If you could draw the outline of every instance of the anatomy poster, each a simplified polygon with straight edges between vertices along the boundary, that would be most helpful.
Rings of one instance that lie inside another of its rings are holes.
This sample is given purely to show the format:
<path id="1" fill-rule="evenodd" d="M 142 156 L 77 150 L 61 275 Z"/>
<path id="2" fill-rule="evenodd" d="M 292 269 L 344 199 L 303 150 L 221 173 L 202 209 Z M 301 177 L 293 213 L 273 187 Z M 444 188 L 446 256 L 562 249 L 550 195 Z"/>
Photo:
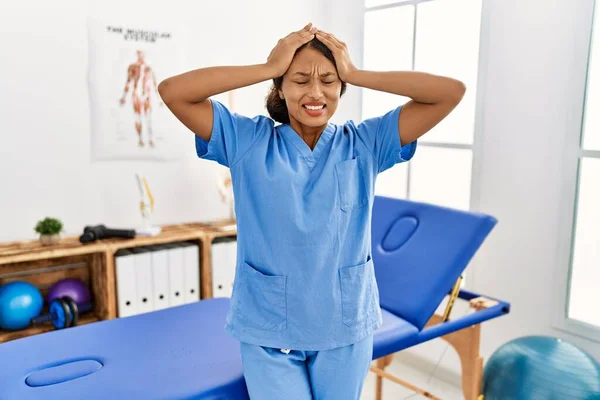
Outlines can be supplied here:
<path id="1" fill-rule="evenodd" d="M 183 35 L 180 30 L 149 24 L 121 23 L 89 19 L 89 69 L 88 74 L 92 143 L 92 159 L 97 160 L 168 160 L 177 157 L 176 144 L 173 140 L 176 121 L 172 118 L 158 93 L 157 86 L 165 78 L 183 72 L 184 68 L 183 47 Z"/>

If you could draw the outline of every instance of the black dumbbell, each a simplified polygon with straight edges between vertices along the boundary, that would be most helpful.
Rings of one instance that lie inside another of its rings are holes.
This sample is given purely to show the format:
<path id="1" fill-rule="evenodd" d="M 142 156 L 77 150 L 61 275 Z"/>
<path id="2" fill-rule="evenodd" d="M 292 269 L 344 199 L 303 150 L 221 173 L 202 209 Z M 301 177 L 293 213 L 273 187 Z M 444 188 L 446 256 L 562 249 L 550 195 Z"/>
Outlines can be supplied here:
<path id="1" fill-rule="evenodd" d="M 61 329 L 74 326 L 77 324 L 80 314 L 91 311 L 92 307 L 91 303 L 87 302 L 78 305 L 74 300 L 68 297 L 61 297 L 51 301 L 49 305 L 49 312 L 50 313 L 33 318 L 31 321 L 33 325 L 39 325 L 51 321 L 56 329 Z"/>

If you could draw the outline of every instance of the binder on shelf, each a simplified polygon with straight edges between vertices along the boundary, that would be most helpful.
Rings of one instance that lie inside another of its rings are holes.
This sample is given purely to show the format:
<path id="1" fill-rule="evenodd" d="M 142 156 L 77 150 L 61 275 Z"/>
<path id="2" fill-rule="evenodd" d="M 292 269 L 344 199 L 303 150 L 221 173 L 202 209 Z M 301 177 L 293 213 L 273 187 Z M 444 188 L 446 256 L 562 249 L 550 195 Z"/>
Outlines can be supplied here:
<path id="1" fill-rule="evenodd" d="M 169 243 L 164 245 L 168 256 L 169 291 L 169 304 L 171 307 L 185 304 L 185 279 L 184 268 L 183 247 L 181 247 L 180 243 Z"/>
<path id="2" fill-rule="evenodd" d="M 184 288 L 185 290 L 184 303 L 192 303 L 200 300 L 200 249 L 199 245 L 191 242 L 182 242 L 181 244 L 183 261 L 184 277 Z"/>
<path id="3" fill-rule="evenodd" d="M 154 311 L 154 296 L 152 272 L 152 254 L 148 248 L 140 246 L 132 248 L 131 251 L 134 255 L 135 265 L 135 272 L 137 295 L 137 314 L 141 314 Z"/>
<path id="4" fill-rule="evenodd" d="M 229 240 L 226 242 L 226 262 L 224 270 L 225 276 L 225 295 L 230 298 L 232 294 L 236 270 L 237 260 L 237 240 Z"/>
<path id="5" fill-rule="evenodd" d="M 117 313 L 118 317 L 125 317 L 137 314 L 137 300 L 136 279 L 135 258 L 135 254 L 125 248 L 115 253 L 115 267 L 117 295 Z"/>
<path id="6" fill-rule="evenodd" d="M 219 237 L 214 240 L 211 247 L 211 265 L 213 281 L 212 280 L 213 290 L 213 297 L 231 297 L 232 293 L 236 269 L 237 251 L 237 241 L 235 237 Z"/>
<path id="7" fill-rule="evenodd" d="M 170 306 L 170 298 L 169 294 L 170 290 L 169 285 L 169 271 L 168 248 L 163 245 L 148 246 L 148 248 L 151 252 L 152 280 L 153 286 L 153 294 L 154 310 L 159 310 L 167 308 Z"/>

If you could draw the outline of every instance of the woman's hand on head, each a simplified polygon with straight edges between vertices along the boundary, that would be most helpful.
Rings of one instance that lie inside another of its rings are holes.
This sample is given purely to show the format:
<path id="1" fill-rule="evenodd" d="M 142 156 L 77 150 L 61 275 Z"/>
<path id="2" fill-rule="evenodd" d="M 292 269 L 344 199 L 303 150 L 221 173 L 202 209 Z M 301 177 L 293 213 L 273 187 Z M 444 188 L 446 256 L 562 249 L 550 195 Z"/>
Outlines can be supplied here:
<path id="1" fill-rule="evenodd" d="M 341 80 L 347 83 L 350 75 L 358 69 L 353 64 L 350 58 L 349 52 L 346 44 L 338 39 L 332 34 L 317 29 L 316 38 L 329 48 L 333 55 L 335 60 L 338 73 Z"/>
<path id="2" fill-rule="evenodd" d="M 272 68 L 273 74 L 275 78 L 284 75 L 288 69 L 293 59 L 295 53 L 298 48 L 313 39 L 317 30 L 310 22 L 303 29 L 291 33 L 278 41 L 277 45 L 273 48 L 267 59 L 267 66 Z"/>

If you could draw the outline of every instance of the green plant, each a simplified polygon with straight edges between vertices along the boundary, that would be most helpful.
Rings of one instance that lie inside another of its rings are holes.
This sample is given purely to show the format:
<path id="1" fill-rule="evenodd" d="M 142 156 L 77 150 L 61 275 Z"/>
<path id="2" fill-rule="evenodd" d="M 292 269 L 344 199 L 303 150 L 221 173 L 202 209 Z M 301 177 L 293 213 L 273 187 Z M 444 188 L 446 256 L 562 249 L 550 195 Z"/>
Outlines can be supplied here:
<path id="1" fill-rule="evenodd" d="M 45 235 L 51 235 L 58 234 L 62 231 L 63 227 L 63 223 L 59 219 L 48 217 L 44 219 L 39 221 L 35 227 L 35 231 L 40 234 Z"/>

